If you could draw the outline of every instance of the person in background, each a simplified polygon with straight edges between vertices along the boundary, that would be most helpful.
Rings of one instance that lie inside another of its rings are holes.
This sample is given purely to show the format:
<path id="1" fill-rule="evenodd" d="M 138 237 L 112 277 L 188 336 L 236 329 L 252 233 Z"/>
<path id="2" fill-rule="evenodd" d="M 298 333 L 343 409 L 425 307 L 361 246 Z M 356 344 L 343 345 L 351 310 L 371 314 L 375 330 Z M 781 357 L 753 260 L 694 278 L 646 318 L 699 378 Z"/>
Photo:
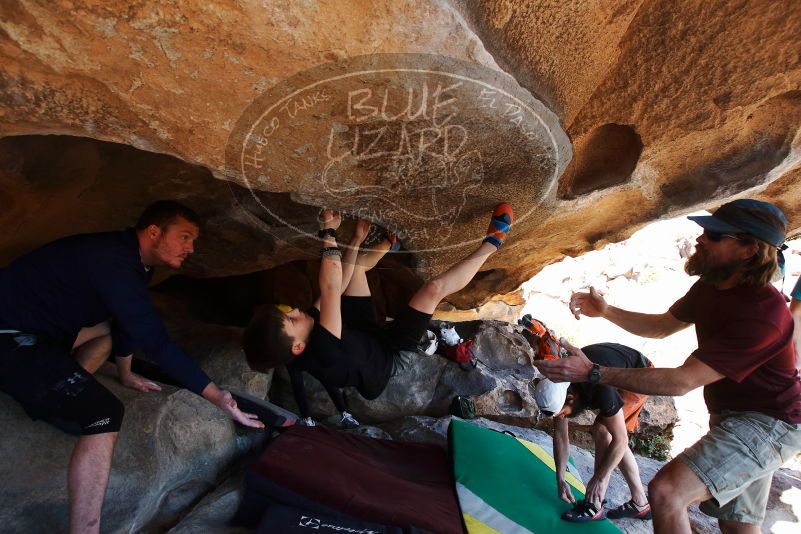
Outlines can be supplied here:
<path id="1" fill-rule="evenodd" d="M 571 355 L 556 361 L 537 361 L 533 364 L 552 381 L 590 382 L 650 395 L 681 395 L 704 385 L 704 397 L 710 413 L 710 431 L 659 471 L 648 487 L 655 532 L 667 534 L 691 533 L 687 507 L 699 501 L 702 512 L 717 518 L 723 533 L 758 533 L 764 519 L 773 473 L 801 449 L 801 388 L 793 344 L 793 321 L 782 294 L 770 284 L 777 267 L 777 252 L 784 242 L 787 222 L 782 210 L 769 203 L 751 199 L 740 199 L 722 205 L 711 215 L 689 217 L 704 229 L 697 240 L 696 249 L 685 265 L 687 273 L 700 278 L 665 314 L 649 314 L 634 312 L 611 306 L 597 292 L 575 293 L 569 305 L 575 316 L 603 317 L 633 334 L 660 339 L 695 324 L 699 346 L 679 368 L 618 369 L 594 364 L 579 348 L 567 347 Z"/>
<path id="2" fill-rule="evenodd" d="M 561 499 L 575 504 L 574 508 L 565 512 L 561 517 L 566 521 L 581 522 L 620 518 L 651 519 L 651 510 L 640 477 L 638 466 L 628 445 L 628 432 L 636 430 L 639 415 L 649 396 L 616 389 L 606 384 L 555 382 L 545 378 L 536 385 L 534 397 L 543 415 L 553 417 L 554 427 L 554 452 L 558 494 Z M 595 446 L 595 465 L 594 472 L 586 487 L 585 499 L 576 502 L 565 477 L 569 451 L 568 419 L 581 415 L 586 409 L 599 410 L 591 428 Z M 616 368 L 644 368 L 653 367 L 650 361 L 637 350 L 623 345 L 612 343 L 601 343 L 583 347 L 582 351 L 595 364 Z M 630 489 L 632 499 L 607 512 L 604 499 L 614 467 L 619 467 Z"/>

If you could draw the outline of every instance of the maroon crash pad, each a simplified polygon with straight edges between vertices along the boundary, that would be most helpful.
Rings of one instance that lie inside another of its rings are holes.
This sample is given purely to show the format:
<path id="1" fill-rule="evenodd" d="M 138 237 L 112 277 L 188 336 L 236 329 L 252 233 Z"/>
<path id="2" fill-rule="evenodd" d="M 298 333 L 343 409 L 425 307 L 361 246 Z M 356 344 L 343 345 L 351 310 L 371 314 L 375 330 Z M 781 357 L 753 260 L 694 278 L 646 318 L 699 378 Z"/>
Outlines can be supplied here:
<path id="1" fill-rule="evenodd" d="M 463 530 L 449 458 L 446 450 L 435 445 L 397 442 L 372 438 L 319 427 L 294 426 L 285 431 L 266 448 L 252 469 L 253 474 L 273 482 L 301 496 L 353 517 L 382 524 L 403 527 L 415 527 L 443 534 L 462 534 Z"/>

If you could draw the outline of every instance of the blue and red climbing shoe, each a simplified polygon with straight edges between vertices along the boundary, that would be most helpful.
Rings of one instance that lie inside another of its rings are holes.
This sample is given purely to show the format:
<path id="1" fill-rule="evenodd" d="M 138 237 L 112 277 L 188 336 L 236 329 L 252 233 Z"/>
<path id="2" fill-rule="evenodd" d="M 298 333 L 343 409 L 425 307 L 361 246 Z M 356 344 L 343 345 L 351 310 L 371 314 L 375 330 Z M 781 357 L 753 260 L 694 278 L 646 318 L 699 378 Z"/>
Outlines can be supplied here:
<path id="1" fill-rule="evenodd" d="M 391 232 L 387 232 L 385 236 L 385 240 L 389 242 L 391 246 L 388 252 L 395 252 L 400 249 L 401 244 L 396 234 Z"/>
<path id="2" fill-rule="evenodd" d="M 513 219 L 513 211 L 511 206 L 507 203 L 500 203 L 495 208 L 487 231 L 487 235 L 483 240 L 498 248 L 502 245 L 510 229 Z"/>
<path id="3" fill-rule="evenodd" d="M 596 508 L 594 504 L 585 500 L 579 500 L 572 509 L 565 512 L 561 515 L 562 519 L 569 522 L 579 523 L 583 522 L 598 521 L 606 519 L 607 515 L 604 505 L 606 501 L 602 502 L 599 508 Z"/>
<path id="4" fill-rule="evenodd" d="M 630 518 L 645 520 L 649 520 L 652 519 L 652 514 L 649 502 L 642 506 L 637 505 L 633 499 L 607 512 L 607 517 L 611 519 Z"/>

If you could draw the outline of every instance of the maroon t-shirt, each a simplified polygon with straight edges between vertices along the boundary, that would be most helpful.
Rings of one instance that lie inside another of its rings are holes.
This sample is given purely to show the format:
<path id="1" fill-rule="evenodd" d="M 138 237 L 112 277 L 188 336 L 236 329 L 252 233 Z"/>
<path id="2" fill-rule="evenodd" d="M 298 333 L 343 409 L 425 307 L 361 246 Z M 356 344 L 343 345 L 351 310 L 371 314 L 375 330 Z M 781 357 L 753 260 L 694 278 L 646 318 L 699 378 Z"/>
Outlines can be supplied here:
<path id="1" fill-rule="evenodd" d="M 726 377 L 704 387 L 704 397 L 710 413 L 719 413 L 724 410 L 741 411 L 757 411 L 791 423 L 801 423 L 801 382 L 795 366 L 795 353 L 792 341 L 793 321 L 783 297 L 771 284 L 761 287 L 742 285 L 726 290 L 720 290 L 709 284 L 698 281 L 670 309 L 671 314 L 679 320 L 695 324 L 699 347 L 692 355 Z"/>

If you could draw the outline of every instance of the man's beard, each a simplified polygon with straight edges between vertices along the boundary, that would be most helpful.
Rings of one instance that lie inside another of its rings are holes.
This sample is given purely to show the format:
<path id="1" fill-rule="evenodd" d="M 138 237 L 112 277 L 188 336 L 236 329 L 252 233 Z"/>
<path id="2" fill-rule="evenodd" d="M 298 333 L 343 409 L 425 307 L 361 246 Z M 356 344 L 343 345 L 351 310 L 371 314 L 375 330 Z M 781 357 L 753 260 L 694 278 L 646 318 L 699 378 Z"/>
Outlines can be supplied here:
<path id="1" fill-rule="evenodd" d="M 740 260 L 735 260 L 728 263 L 717 265 L 710 265 L 705 256 L 697 249 L 687 260 L 685 264 L 685 272 L 692 276 L 698 275 L 703 282 L 714 285 L 721 283 L 729 279 L 741 270 L 746 261 Z"/>

